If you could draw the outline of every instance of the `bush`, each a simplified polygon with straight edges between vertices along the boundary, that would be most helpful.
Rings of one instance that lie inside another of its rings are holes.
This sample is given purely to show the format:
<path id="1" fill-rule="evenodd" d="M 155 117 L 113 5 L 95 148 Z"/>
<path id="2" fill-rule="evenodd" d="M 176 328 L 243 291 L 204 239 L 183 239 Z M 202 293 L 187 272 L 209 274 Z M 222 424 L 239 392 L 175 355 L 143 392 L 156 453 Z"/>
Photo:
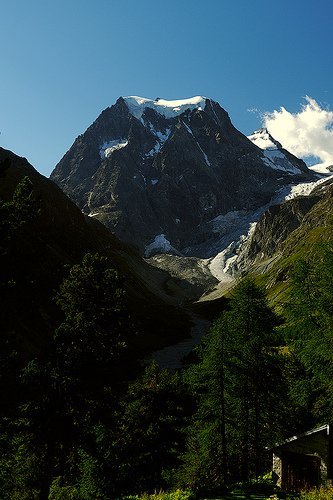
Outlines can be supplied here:
<path id="1" fill-rule="evenodd" d="M 275 481 L 273 477 L 272 471 L 270 473 L 260 476 L 256 479 L 253 479 L 235 484 L 232 490 L 233 492 L 249 494 L 253 493 L 258 494 L 262 494 L 271 495 L 276 489 Z"/>
<path id="2" fill-rule="evenodd" d="M 161 491 L 157 493 L 151 494 L 146 493 L 138 496 L 133 495 L 124 497 L 122 500 L 195 500 L 195 495 L 191 491 L 187 490 L 182 490 L 178 489 L 170 492 L 165 492 Z"/>
<path id="3" fill-rule="evenodd" d="M 321 488 L 316 488 L 308 491 L 306 492 L 302 492 L 300 496 L 300 500 L 332 500 L 333 496 L 333 487 L 319 487 Z"/>
<path id="4" fill-rule="evenodd" d="M 54 479 L 50 488 L 49 500 L 81 500 L 77 489 L 75 486 L 66 486 L 61 484 L 61 478 L 59 477 Z"/>

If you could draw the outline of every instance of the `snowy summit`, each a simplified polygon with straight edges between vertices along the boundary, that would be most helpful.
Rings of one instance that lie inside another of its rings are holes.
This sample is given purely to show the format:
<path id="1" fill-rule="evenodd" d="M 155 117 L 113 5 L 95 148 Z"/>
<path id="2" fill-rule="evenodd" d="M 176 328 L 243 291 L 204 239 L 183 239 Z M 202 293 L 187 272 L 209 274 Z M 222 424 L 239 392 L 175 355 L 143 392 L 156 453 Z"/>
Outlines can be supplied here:
<path id="1" fill-rule="evenodd" d="M 248 139 L 261 149 L 265 150 L 266 149 L 278 149 L 276 142 L 269 133 L 267 129 L 263 128 L 256 131 L 252 134 L 253 135 L 248 136 Z"/>
<path id="2" fill-rule="evenodd" d="M 190 98 L 179 100 L 167 100 L 158 98 L 154 100 L 137 96 L 129 96 L 123 98 L 126 103 L 131 114 L 140 120 L 146 108 L 154 109 L 155 111 L 166 118 L 173 118 L 179 115 L 188 109 L 193 110 L 193 109 L 204 110 L 206 103 L 206 98 L 202 96 L 197 96 Z"/>
<path id="3" fill-rule="evenodd" d="M 289 160 L 284 151 L 280 143 L 273 138 L 270 134 L 267 129 L 263 128 L 256 131 L 251 135 L 247 137 L 250 141 L 263 150 L 264 155 L 263 160 L 264 164 L 269 167 L 276 170 L 281 170 L 289 173 L 290 174 L 297 175 L 301 173 L 301 170 L 293 165 Z"/>

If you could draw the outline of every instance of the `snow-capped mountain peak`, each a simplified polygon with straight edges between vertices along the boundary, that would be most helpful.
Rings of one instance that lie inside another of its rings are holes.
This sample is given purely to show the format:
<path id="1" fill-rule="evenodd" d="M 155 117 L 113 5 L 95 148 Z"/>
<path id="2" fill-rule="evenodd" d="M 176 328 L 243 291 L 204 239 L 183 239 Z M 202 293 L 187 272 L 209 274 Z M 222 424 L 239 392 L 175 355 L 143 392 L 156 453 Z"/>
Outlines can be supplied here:
<path id="1" fill-rule="evenodd" d="M 143 254 L 150 255 L 159 251 L 184 254 L 188 256 L 211 257 L 210 240 L 215 241 L 215 226 L 210 222 L 217 216 L 240 210 L 252 211 L 269 202 L 276 191 L 291 182 L 304 181 L 316 175 L 309 171 L 304 163 L 286 151 L 264 129 L 254 134 L 264 142 L 259 148 L 233 126 L 228 114 L 216 101 L 200 96 L 179 100 L 151 99 L 135 96 L 119 98 L 113 106 L 106 108 L 88 129 L 76 139 L 70 150 L 59 163 L 51 177 L 65 190 L 84 212 L 100 220 L 125 241 L 135 245 Z"/>
<path id="2" fill-rule="evenodd" d="M 140 120 L 146 108 L 150 108 L 166 118 L 173 118 L 178 116 L 188 109 L 193 110 L 193 109 L 204 110 L 206 103 L 206 98 L 202 96 L 197 96 L 190 98 L 179 100 L 168 100 L 157 98 L 155 100 L 136 96 L 129 96 L 123 98 L 131 114 Z"/>
<path id="3" fill-rule="evenodd" d="M 248 139 L 261 149 L 265 150 L 268 149 L 274 150 L 282 148 L 281 147 L 281 146 L 270 134 L 266 128 L 263 128 L 256 131 L 248 137 Z"/>
<path id="4" fill-rule="evenodd" d="M 284 150 L 281 144 L 273 138 L 266 128 L 263 128 L 256 131 L 247 138 L 263 151 L 263 155 L 262 160 L 265 165 L 273 169 L 284 171 L 292 175 L 299 175 L 303 169 L 304 171 L 305 163 L 302 167 L 300 163 L 300 167 L 296 166 L 292 160 L 294 157 L 288 151 Z"/>

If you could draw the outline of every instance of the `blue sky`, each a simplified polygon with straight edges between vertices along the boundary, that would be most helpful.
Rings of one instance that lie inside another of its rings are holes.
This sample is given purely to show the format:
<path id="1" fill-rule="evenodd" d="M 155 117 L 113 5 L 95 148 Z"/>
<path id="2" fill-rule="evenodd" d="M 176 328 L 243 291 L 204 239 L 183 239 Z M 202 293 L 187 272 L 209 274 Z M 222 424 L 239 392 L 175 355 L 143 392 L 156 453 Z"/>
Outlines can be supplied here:
<path id="1" fill-rule="evenodd" d="M 201 94 L 217 100 L 228 111 L 235 126 L 246 134 L 260 126 L 259 114 L 248 112 L 252 107 L 267 112 L 283 106 L 293 113 L 298 111 L 303 97 L 308 94 L 324 107 L 333 105 L 332 0 L 232 0 L 167 0 L 53 0 L 0 0 L 1 8 L 0 51 L 1 56 L 0 101 L 0 145 L 26 157 L 43 174 L 48 175 L 79 134 L 89 126 L 104 108 L 113 104 L 120 95 L 138 95 L 146 97 L 183 98 Z"/>

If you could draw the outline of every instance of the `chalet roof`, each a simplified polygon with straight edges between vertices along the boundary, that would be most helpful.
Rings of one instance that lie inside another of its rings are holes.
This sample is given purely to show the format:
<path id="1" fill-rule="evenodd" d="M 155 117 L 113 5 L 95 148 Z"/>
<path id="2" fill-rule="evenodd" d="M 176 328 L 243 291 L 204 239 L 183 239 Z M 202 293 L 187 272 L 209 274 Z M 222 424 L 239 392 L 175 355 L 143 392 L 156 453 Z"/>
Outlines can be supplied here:
<path id="1" fill-rule="evenodd" d="M 330 424 L 326 424 L 319 427 L 310 430 L 301 434 L 293 436 L 279 443 L 276 443 L 273 447 L 272 445 L 271 449 L 277 449 L 285 447 L 289 447 L 287 446 L 294 443 L 293 442 L 306 440 L 307 437 L 312 438 L 310 437 L 315 437 L 316 434 L 320 434 L 327 436 L 331 435 L 330 434 Z"/>

